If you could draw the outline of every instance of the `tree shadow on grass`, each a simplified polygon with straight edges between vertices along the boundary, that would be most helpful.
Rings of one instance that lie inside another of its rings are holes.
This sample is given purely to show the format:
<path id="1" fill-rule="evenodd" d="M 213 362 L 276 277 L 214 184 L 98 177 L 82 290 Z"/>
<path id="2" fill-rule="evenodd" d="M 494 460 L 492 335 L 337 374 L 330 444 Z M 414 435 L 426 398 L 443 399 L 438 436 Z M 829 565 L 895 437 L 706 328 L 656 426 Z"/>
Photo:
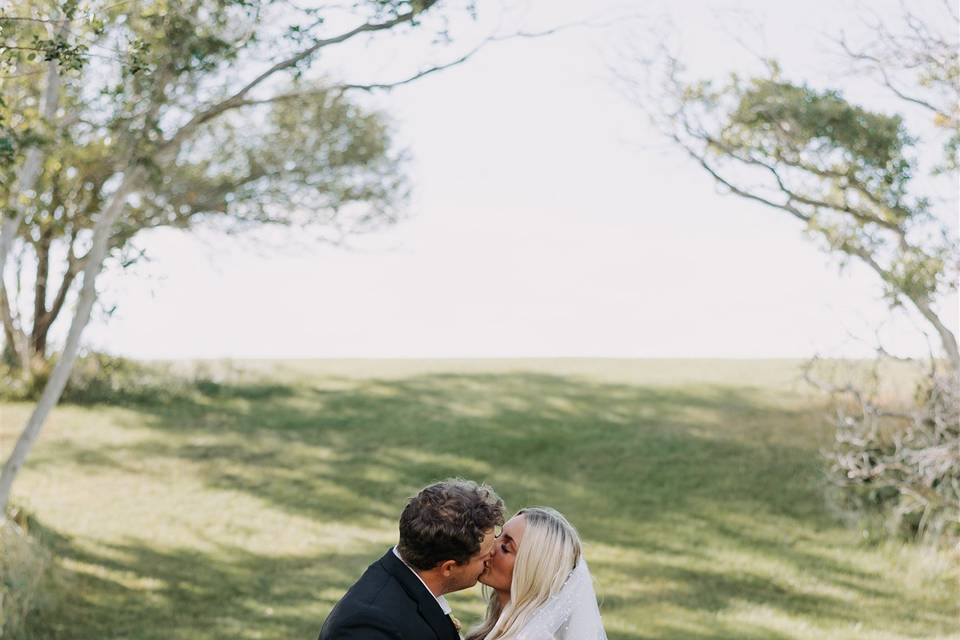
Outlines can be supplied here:
<path id="1" fill-rule="evenodd" d="M 606 501 L 604 512 L 663 497 L 658 491 L 638 492 L 636 488 L 665 477 L 672 482 L 671 500 L 684 498 L 716 470 L 690 464 L 718 459 L 722 465 L 745 460 L 776 464 L 785 476 L 798 467 L 809 467 L 815 443 L 802 450 L 767 444 L 741 429 L 727 429 L 721 419 L 709 426 L 688 416 L 692 411 L 733 420 L 743 416 L 796 420 L 804 414 L 764 408 L 746 391 L 718 387 L 698 391 L 645 389 L 621 385 L 605 385 L 540 374 L 460 376 L 423 376 L 407 380 L 367 381 L 347 389 L 304 388 L 292 393 L 264 396 L 252 388 L 223 395 L 231 401 L 185 398 L 174 404 L 141 406 L 159 437 L 133 447 L 137 454 L 203 462 L 210 483 L 243 489 L 292 510 L 315 515 L 309 489 L 315 480 L 334 480 L 355 488 L 360 496 L 402 498 L 426 479 L 453 474 L 484 475 L 493 482 L 503 475 L 514 477 L 534 495 L 558 480 L 572 486 L 583 476 L 589 490 L 604 487 L 611 491 L 586 491 L 583 502 Z M 222 459 L 262 473 L 248 474 L 248 486 L 215 463 Z M 303 491 L 270 492 L 279 486 L 268 479 L 274 470 L 284 470 L 283 482 L 304 482 Z M 371 467 L 388 470 L 379 480 L 369 473 Z M 771 500 L 770 508 L 783 509 L 790 501 Z M 737 484 L 742 479 L 727 477 L 725 482 Z"/>
<path id="2" fill-rule="evenodd" d="M 577 525 L 586 541 L 630 560 L 593 560 L 599 578 L 622 587 L 604 595 L 604 614 L 634 622 L 638 612 L 664 606 L 691 612 L 691 621 L 653 623 L 661 638 L 790 638 L 748 623 L 719 622 L 708 628 L 697 616 L 750 603 L 829 626 L 872 620 L 907 634 L 950 625 L 950 611 L 919 613 L 924 602 L 885 584 L 883 575 L 835 558 L 816 532 L 836 526 L 824 509 L 817 483 L 817 413 L 809 409 L 788 409 L 760 389 L 716 386 L 649 388 L 533 373 L 424 376 L 388 380 L 325 379 L 314 384 L 200 384 L 164 401 L 135 403 L 131 426 L 148 427 L 153 435 L 90 458 L 75 450 L 45 454 L 43 460 L 124 467 L 132 460 L 164 461 L 213 490 L 253 497 L 266 507 L 311 520 L 390 529 L 408 495 L 430 481 L 457 474 L 493 483 L 513 507 L 545 503 L 560 508 Z M 66 637 L 131 638 L 310 637 L 337 596 L 383 550 L 369 546 L 362 552 L 319 556 L 260 556 L 221 540 L 211 552 L 132 542 L 122 545 L 99 545 L 94 552 L 63 541 L 57 551 L 78 567 L 79 593 L 67 598 L 60 624 L 81 634 Z M 714 568 L 704 540 L 725 550 L 787 565 L 827 587 L 814 593 L 750 568 Z M 664 586 L 651 593 L 630 588 L 651 581 Z M 653 637 L 612 631 L 611 640 Z M 127 584 L 99 575 L 132 575 Z"/>
<path id="3" fill-rule="evenodd" d="M 218 638 L 316 638 L 325 613 L 367 564 L 375 558 L 376 549 L 313 556 L 252 553 L 241 548 L 225 545 L 202 551 L 192 547 L 156 548 L 139 540 L 121 544 L 98 544 L 95 551 L 58 535 L 44 534 L 64 568 L 59 581 L 59 606 L 50 613 L 31 620 L 31 638 L 49 640 L 127 638 L 142 640 L 204 640 Z"/>

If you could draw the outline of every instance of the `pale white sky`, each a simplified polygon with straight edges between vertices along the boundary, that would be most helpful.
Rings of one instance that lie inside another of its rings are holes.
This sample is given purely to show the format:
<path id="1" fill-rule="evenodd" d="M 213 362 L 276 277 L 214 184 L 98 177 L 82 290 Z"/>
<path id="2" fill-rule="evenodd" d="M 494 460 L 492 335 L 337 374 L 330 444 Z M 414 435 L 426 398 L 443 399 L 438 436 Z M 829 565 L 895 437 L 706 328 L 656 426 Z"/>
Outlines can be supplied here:
<path id="1" fill-rule="evenodd" d="M 800 226 L 781 213 L 718 194 L 708 176 L 665 144 L 613 87 L 607 67 L 628 38 L 670 18 L 683 42 L 683 52 L 695 76 L 756 70 L 755 58 L 735 42 L 733 32 L 782 60 L 788 77 L 825 85 L 838 68 L 822 34 L 858 28 L 858 5 L 848 1 L 632 2 L 533 0 L 507 16 L 521 28 L 540 29 L 572 20 L 640 15 L 615 27 L 569 30 L 548 38 L 495 43 L 465 64 L 377 98 L 375 103 L 393 115 L 400 139 L 413 155 L 411 218 L 395 228 L 361 240 L 354 252 L 310 245 L 301 239 L 269 251 L 257 240 L 158 232 L 143 242 L 153 260 L 130 273 L 104 276 L 105 302 L 118 305 L 113 317 L 89 327 L 87 343 L 114 353 L 147 358 L 224 357 L 397 357 L 584 356 L 647 357 L 801 357 L 813 354 L 862 355 L 870 353 L 876 328 L 889 348 L 904 353 L 925 354 L 925 341 L 905 314 L 890 321 L 876 277 L 856 264 L 844 270 L 802 237 Z M 870 85 L 842 80 L 855 98 L 886 108 L 902 108 Z M 463 26 L 467 33 L 488 27 L 489 5 L 480 0 L 480 25 Z M 364 66 L 346 59 L 342 67 L 391 73 L 391 66 Z M 946 192 L 945 216 L 956 220 L 956 195 Z M 888 14 L 896 2 L 871 2 L 871 7 Z M 401 48 L 395 60 L 417 66 L 412 47 L 407 61 Z M 956 299 L 950 316 L 956 326 Z M 763 24 L 762 38 L 752 27 Z"/>

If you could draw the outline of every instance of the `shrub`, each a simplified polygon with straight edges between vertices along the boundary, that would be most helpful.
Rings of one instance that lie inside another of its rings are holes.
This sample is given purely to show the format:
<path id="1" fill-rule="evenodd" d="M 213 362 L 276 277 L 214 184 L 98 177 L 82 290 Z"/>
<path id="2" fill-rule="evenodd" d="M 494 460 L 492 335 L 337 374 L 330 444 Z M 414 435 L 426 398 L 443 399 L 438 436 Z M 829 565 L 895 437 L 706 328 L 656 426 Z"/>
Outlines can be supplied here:
<path id="1" fill-rule="evenodd" d="M 146 363 L 106 354 L 93 352 L 77 358 L 60 402 L 85 405 L 96 404 L 144 404 L 169 402 L 197 392 L 206 395 L 215 395 L 225 383 L 243 378 L 242 374 L 228 363 Z M 15 401 L 34 401 L 40 397 L 53 362 L 44 370 L 35 370 L 28 376 L 18 375 L 8 369 L 0 370 L 0 377 L 5 384 L 0 385 L 0 400 Z"/>
<path id="2" fill-rule="evenodd" d="M 175 378 L 164 366 L 157 364 L 147 364 L 124 358 L 100 353 L 89 353 L 75 362 L 71 375 L 60 402 L 78 404 L 117 403 L 121 402 L 138 403 L 162 400 L 164 396 L 175 393 L 183 383 Z"/>
<path id="3" fill-rule="evenodd" d="M 953 545 L 960 541 L 960 398 L 956 372 L 932 370 L 921 378 L 907 407 L 896 407 L 893 399 L 853 384 L 841 386 L 818 384 L 834 393 L 837 399 L 835 442 L 832 449 L 826 453 L 829 463 L 829 474 L 836 488 L 840 506 L 857 517 L 870 537 L 870 523 L 882 523 L 885 534 L 916 539 L 938 544 Z"/>
<path id="4" fill-rule="evenodd" d="M 20 512 L 15 512 L 12 518 L 0 518 L 0 637 L 5 639 L 24 637 L 27 618 L 51 606 L 53 566 L 51 554 L 36 540 L 31 538 L 24 527 L 26 519 L 20 516 Z"/>

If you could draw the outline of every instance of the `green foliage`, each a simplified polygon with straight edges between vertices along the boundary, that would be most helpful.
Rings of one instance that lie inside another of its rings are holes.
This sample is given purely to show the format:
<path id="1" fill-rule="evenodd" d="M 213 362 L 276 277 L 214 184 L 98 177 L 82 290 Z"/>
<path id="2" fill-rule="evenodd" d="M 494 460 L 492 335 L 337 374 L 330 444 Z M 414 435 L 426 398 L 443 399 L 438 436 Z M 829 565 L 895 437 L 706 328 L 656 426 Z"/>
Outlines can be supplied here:
<path id="1" fill-rule="evenodd" d="M 890 272 L 885 289 L 888 299 L 894 302 L 904 296 L 909 299 L 925 299 L 944 284 L 944 288 L 956 287 L 956 281 L 942 282 L 950 271 L 948 262 L 951 258 L 950 246 L 934 248 L 924 252 L 915 249 L 903 252 L 891 265 Z"/>
<path id="2" fill-rule="evenodd" d="M 157 363 L 144 363 L 121 357 L 93 351 L 78 358 L 62 397 L 63 402 L 78 405 L 112 404 L 119 405 L 159 404 L 176 401 L 195 393 L 207 393 L 212 395 L 220 385 L 214 373 L 202 367 L 194 367 L 188 375 L 176 371 L 169 364 Z M 33 402 L 40 397 L 52 362 L 44 372 L 38 372 L 21 382 L 17 382 L 12 368 L 0 372 L 0 378 L 6 382 L 0 392 L 0 400 L 11 402 Z"/>
<path id="3" fill-rule="evenodd" d="M 88 46 L 82 43 L 74 43 L 62 36 L 57 36 L 50 38 L 45 38 L 35 35 L 31 44 L 36 51 L 27 54 L 26 60 L 32 62 L 39 56 L 44 61 L 57 61 L 61 69 L 68 71 L 79 71 L 86 63 L 89 50 Z"/>
<path id="4" fill-rule="evenodd" d="M 123 358 L 100 353 L 91 353 L 79 359 L 74 367 L 68 384 L 62 397 L 63 402 L 82 404 L 94 404 L 106 402 L 134 403 L 146 401 L 163 400 L 164 394 L 168 397 L 175 392 L 176 380 L 161 368 L 142 364 Z"/>
<path id="5" fill-rule="evenodd" d="M 836 90 L 817 91 L 810 88 L 772 79 L 753 79 L 746 90 L 739 93 L 737 106 L 730 114 L 721 139 L 733 149 L 754 153 L 774 163 L 802 167 L 836 181 L 838 188 L 853 183 L 862 185 L 889 208 L 883 213 L 905 215 L 901 207 L 911 175 L 911 163 L 903 154 L 914 141 L 907 133 L 900 116 L 879 114 L 850 103 Z"/>
<path id="6" fill-rule="evenodd" d="M 8 163 L 12 161 L 15 149 L 13 139 L 10 135 L 0 136 L 0 163 Z"/>
<path id="7" fill-rule="evenodd" d="M 140 200 L 121 221 L 116 234 L 118 245 L 145 228 L 168 226 L 186 228 L 203 222 L 236 228 L 262 224 L 307 227 L 339 226 L 344 233 L 363 233 L 395 220 L 407 194 L 402 171 L 402 156 L 392 149 L 391 136 L 383 115 L 360 108 L 338 92 L 298 85 L 299 90 L 310 93 L 309 100 L 282 100 L 262 110 L 263 124 L 253 129 L 243 118 L 226 118 L 198 132 L 195 149 L 174 166 L 154 167 Z"/>
<path id="8" fill-rule="evenodd" d="M 63 71 L 80 71 L 89 59 L 89 47 L 85 39 L 87 31 L 84 25 L 74 29 L 63 29 L 58 26 L 62 23 L 69 24 L 76 22 L 81 12 L 77 1 L 71 0 L 57 3 L 55 18 L 49 17 L 50 5 L 30 0 L 18 2 L 15 13 L 0 7 L 0 77 L 23 66 L 43 62 L 56 61 Z M 88 25 L 96 30 L 97 22 L 91 19 Z"/>
<path id="9" fill-rule="evenodd" d="M 960 130 L 954 128 L 953 132 L 944 144 L 944 155 L 946 159 L 945 165 L 934 170 L 937 174 L 953 172 L 960 170 Z"/>
<path id="10" fill-rule="evenodd" d="M 838 89 L 820 90 L 783 80 L 774 64 L 770 77 L 734 78 L 721 87 L 709 82 L 682 83 L 677 91 L 680 113 L 681 141 L 711 166 L 717 177 L 742 194 L 748 194 L 804 220 L 807 234 L 832 254 L 866 261 L 880 277 L 888 300 L 893 307 L 908 301 L 925 307 L 957 288 L 958 243 L 931 212 L 929 198 L 917 194 L 915 185 L 917 139 L 909 134 L 900 115 L 879 113 L 849 102 Z"/>

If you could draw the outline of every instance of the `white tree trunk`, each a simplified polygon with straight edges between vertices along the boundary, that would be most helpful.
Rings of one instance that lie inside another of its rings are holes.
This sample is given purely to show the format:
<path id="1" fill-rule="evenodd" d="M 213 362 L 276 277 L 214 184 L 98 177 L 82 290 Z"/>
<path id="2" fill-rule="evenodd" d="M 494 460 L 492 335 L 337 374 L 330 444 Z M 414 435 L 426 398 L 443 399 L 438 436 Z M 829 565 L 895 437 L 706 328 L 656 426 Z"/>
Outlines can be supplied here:
<path id="1" fill-rule="evenodd" d="M 91 249 L 83 273 L 83 281 L 75 311 L 63 350 L 37 403 L 0 474 L 0 518 L 4 517 L 9 500 L 12 483 L 38 436 L 49 414 L 58 401 L 65 387 L 79 351 L 81 336 L 89 321 L 96 296 L 96 279 L 101 271 L 107 251 L 112 228 L 124 207 L 127 195 L 133 190 L 138 174 L 137 170 L 132 170 L 125 175 L 120 186 L 95 224 Z"/>
<path id="2" fill-rule="evenodd" d="M 917 301 L 911 299 L 917 308 L 924 317 L 934 328 L 940 338 L 943 347 L 954 371 L 960 374 L 960 352 L 956 337 L 954 334 L 934 311 L 928 303 L 923 300 Z"/>
<path id="3" fill-rule="evenodd" d="M 934 329 L 941 341 L 941 345 L 947 356 L 954 374 L 960 375 L 960 351 L 955 335 L 933 309 L 927 299 L 918 295 L 911 295 L 901 288 L 896 289 L 904 299 L 909 300 Z M 875 257 L 870 251 L 863 249 L 859 249 L 848 252 L 858 257 L 873 270 L 883 281 L 896 287 L 895 281 L 889 268 L 882 267 Z"/>
<path id="4" fill-rule="evenodd" d="M 30 355 L 28 342 L 28 338 L 12 315 L 11 311 L 10 302 L 3 287 L 0 287 L 0 314 L 5 331 L 12 343 L 11 346 L 21 368 L 25 370 L 28 368 L 30 361 Z"/>
<path id="5" fill-rule="evenodd" d="M 44 156 L 42 149 L 36 145 L 27 150 L 24 162 L 17 173 L 15 185 L 11 193 L 12 199 L 12 208 L 18 213 L 13 217 L 4 217 L 2 228 L 0 228 L 0 283 L 4 272 L 4 268 L 15 237 L 16 231 L 23 219 L 23 208 L 16 202 L 22 195 L 33 190 L 42 171 Z M 57 60 L 52 60 L 48 64 L 45 89 L 42 99 L 42 121 L 52 126 L 59 105 L 60 91 L 60 77 Z"/>
<path id="6" fill-rule="evenodd" d="M 16 237 L 17 231 L 24 218 L 24 208 L 19 200 L 33 190 L 42 172 L 44 161 L 44 151 L 36 144 L 27 150 L 24 162 L 19 168 L 10 197 L 10 207 L 16 213 L 12 216 L 4 216 L 0 228 L 0 288 L 4 288 L 5 267 Z M 51 129 L 59 106 L 60 90 L 60 77 L 57 60 L 48 62 L 46 83 L 42 100 L 42 119 Z M 30 365 L 30 358 L 21 327 L 14 326 L 10 306 L 17 303 L 8 296 L 4 296 L 3 305 L 4 322 L 10 322 L 14 342 L 13 347 L 22 368 L 27 369 Z"/>

